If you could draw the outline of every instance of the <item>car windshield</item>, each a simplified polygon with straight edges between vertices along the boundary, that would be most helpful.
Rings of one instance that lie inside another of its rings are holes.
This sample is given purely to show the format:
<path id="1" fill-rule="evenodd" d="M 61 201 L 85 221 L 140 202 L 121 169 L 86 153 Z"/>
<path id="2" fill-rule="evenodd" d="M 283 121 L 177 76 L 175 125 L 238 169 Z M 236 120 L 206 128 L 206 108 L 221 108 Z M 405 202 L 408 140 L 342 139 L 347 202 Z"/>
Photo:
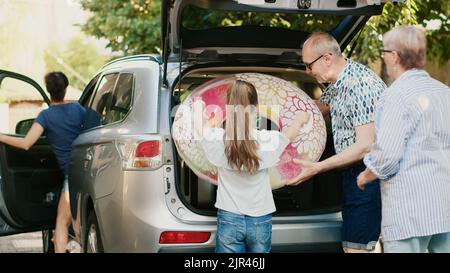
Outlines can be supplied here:
<path id="1" fill-rule="evenodd" d="M 260 12 L 229 11 L 205 9 L 197 7 L 189 4 L 183 11 L 182 18 L 182 25 L 184 29 L 193 30 L 201 30 L 222 27 L 253 26 L 288 29 L 305 32 L 328 31 L 332 29 L 341 21 L 344 16 L 319 14 L 278 13 Z M 200 25 L 198 22 L 202 22 Z"/>

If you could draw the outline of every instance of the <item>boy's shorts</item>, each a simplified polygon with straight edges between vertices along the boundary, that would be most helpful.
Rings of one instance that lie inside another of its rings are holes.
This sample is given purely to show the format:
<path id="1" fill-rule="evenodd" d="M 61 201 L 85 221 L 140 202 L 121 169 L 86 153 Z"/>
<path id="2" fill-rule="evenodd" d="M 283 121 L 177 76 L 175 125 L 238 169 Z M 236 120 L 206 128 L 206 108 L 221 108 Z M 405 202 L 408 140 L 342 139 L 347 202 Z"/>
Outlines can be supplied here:
<path id="1" fill-rule="evenodd" d="M 63 193 L 67 193 L 69 192 L 68 177 L 69 176 L 65 176 L 61 190 L 62 195 Z"/>

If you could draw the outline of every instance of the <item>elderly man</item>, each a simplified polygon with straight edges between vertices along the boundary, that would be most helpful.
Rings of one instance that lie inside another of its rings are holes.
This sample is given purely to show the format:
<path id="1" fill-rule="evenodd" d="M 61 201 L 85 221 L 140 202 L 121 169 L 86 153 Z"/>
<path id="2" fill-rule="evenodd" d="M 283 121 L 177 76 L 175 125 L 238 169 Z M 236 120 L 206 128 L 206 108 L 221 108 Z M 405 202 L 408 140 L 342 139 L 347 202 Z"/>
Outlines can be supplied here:
<path id="1" fill-rule="evenodd" d="M 356 179 L 358 174 L 365 169 L 362 159 L 369 150 L 375 139 L 375 132 L 373 123 L 375 103 L 386 87 L 382 80 L 371 70 L 360 64 L 343 57 L 338 43 L 332 36 L 326 33 L 314 33 L 304 43 L 302 49 L 302 57 L 307 69 L 320 82 L 329 84 L 317 104 L 322 113 L 331 115 L 334 144 L 336 155 L 316 163 L 299 160 L 293 160 L 302 165 L 302 172 L 295 178 L 287 181 L 287 185 L 296 185 L 309 179 L 318 173 L 337 168 L 346 168 L 343 174 L 343 204 L 342 215 L 343 219 L 342 238 L 343 250 L 348 253 L 357 252 L 368 252 L 374 249 L 380 233 L 381 213 L 381 206 L 379 182 L 374 182 L 367 186 L 365 191 L 360 191 L 357 186 Z"/>

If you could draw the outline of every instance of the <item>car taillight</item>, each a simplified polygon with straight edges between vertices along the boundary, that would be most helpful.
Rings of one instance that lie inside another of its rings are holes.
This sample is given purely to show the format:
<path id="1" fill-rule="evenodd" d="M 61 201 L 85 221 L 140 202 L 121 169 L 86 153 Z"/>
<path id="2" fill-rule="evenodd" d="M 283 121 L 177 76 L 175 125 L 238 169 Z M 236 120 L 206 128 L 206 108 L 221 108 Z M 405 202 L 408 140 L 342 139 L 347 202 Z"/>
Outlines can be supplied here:
<path id="1" fill-rule="evenodd" d="M 154 157 L 160 154 L 160 141 L 156 140 L 152 140 L 150 141 L 145 141 L 138 144 L 135 151 L 135 157 Z"/>
<path id="2" fill-rule="evenodd" d="M 208 241 L 210 237 L 210 232 L 192 232 L 170 231 L 166 231 L 161 233 L 159 241 L 160 244 L 173 244 L 194 243 L 203 243 Z"/>
<path id="3" fill-rule="evenodd" d="M 160 153 L 160 141 L 156 140 L 152 140 L 150 141 L 146 141 L 139 143 L 135 149 L 135 156 L 133 160 L 133 167 L 138 168 L 150 168 L 153 166 L 151 165 L 159 164 L 161 160 L 158 160 Z"/>
<path id="4" fill-rule="evenodd" d="M 118 142 L 118 147 L 121 152 L 122 161 L 124 170 L 149 170 L 159 168 L 162 164 L 162 143 L 161 139 L 147 140 L 134 140 L 130 139 L 130 140 L 123 142 Z"/>

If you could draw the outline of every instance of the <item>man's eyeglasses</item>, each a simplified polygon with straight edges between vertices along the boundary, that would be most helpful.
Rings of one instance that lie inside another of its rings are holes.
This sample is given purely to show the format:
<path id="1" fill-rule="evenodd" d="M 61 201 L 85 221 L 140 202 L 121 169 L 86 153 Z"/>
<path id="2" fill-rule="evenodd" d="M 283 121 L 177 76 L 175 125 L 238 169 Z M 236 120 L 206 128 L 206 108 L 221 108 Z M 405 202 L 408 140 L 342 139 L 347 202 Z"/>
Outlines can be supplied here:
<path id="1" fill-rule="evenodd" d="M 312 70 L 312 65 L 326 54 L 323 54 L 317 58 L 310 63 L 308 64 L 309 63 L 304 63 L 309 70 Z"/>
<path id="2" fill-rule="evenodd" d="M 381 49 L 380 51 L 382 56 L 385 54 L 383 53 L 392 53 L 396 51 L 392 50 Z"/>

